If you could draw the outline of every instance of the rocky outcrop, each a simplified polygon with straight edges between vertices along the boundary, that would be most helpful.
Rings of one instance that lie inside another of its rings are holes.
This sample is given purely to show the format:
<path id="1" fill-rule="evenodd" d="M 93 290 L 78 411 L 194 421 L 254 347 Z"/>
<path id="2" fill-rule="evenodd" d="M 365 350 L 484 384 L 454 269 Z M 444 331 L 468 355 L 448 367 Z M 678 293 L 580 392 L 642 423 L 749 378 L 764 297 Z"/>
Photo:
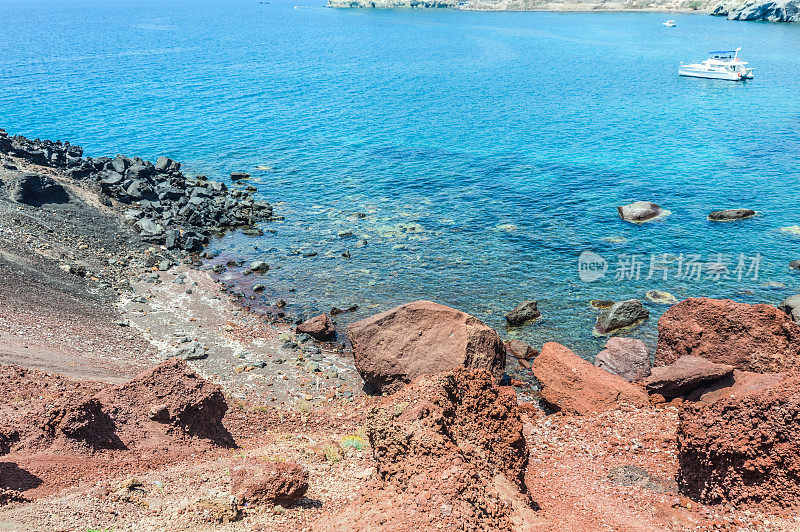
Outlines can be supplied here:
<path id="1" fill-rule="evenodd" d="M 651 360 L 645 343 L 640 340 L 630 338 L 612 337 L 606 342 L 605 349 L 597 354 L 595 361 L 596 366 L 612 374 L 617 375 L 630 382 L 636 381 L 651 375 Z"/>
<path id="2" fill-rule="evenodd" d="M 104 390 L 95 397 L 103 404 L 103 408 L 114 421 L 118 428 L 116 432 L 127 447 L 135 446 L 145 432 L 150 432 L 157 438 L 164 434 L 172 438 L 198 438 L 225 447 L 235 446 L 232 437 L 221 423 L 227 409 L 227 404 L 221 388 L 201 377 L 182 360 L 172 358 L 140 374 L 126 384 Z"/>
<path id="3" fill-rule="evenodd" d="M 785 313 L 772 306 L 763 304 L 751 305 L 730 300 L 719 300 L 704 298 L 691 298 L 671 307 L 660 319 L 658 325 L 659 336 L 656 354 L 656 366 L 669 364 L 686 355 L 699 356 L 718 363 L 729 364 L 741 370 L 757 372 L 779 372 L 800 366 L 800 326 Z"/>
<path id="4" fill-rule="evenodd" d="M 715 363 L 703 358 L 689 355 L 680 358 L 672 364 L 653 368 L 650 376 L 643 381 L 648 393 L 656 393 L 666 398 L 674 398 L 688 394 L 707 384 L 732 374 L 734 370 L 733 366 Z"/>
<path id="5" fill-rule="evenodd" d="M 733 0 L 724 2 L 713 8 L 711 14 L 715 16 L 724 16 L 731 20 L 781 22 L 800 22 L 800 0 L 750 1 Z"/>
<path id="6" fill-rule="evenodd" d="M 296 327 L 296 333 L 304 333 L 319 341 L 330 341 L 335 339 L 336 333 L 333 323 L 328 315 L 324 313 L 320 315 L 305 321 Z"/>
<path id="7" fill-rule="evenodd" d="M 250 508 L 277 504 L 288 506 L 303 497 L 309 488 L 309 472 L 303 467 L 296 463 L 290 462 L 257 462 L 237 467 L 231 472 L 232 482 L 231 492 L 240 508 Z"/>
<path id="8" fill-rule="evenodd" d="M 602 309 L 597 318 L 594 328 L 594 334 L 601 336 L 608 336 L 618 331 L 625 329 L 630 329 L 638 326 L 649 318 L 649 311 L 643 307 L 642 302 L 636 299 L 631 299 L 615 303 L 609 307 Z"/>
<path id="9" fill-rule="evenodd" d="M 763 390 L 780 382 L 786 375 L 779 373 L 765 373 L 765 374 L 735 370 L 734 369 L 733 373 L 710 384 L 708 387 L 701 389 L 687 397 L 687 399 L 707 403 L 712 403 L 724 398 L 742 397 L 750 393 Z"/>
<path id="10" fill-rule="evenodd" d="M 800 377 L 792 377 L 766 388 L 737 397 L 723 398 L 711 404 L 697 403 L 685 403 L 679 415 L 678 437 L 679 483 L 681 491 L 688 496 L 705 503 L 729 502 L 738 505 L 761 505 L 778 508 L 797 508 L 800 504 L 800 389 Z"/>
<path id="11" fill-rule="evenodd" d="M 494 376 L 485 370 L 459 370 L 434 376 L 423 376 L 382 402 L 368 414 L 367 431 L 377 471 L 353 503 L 341 511 L 337 520 L 314 528 L 326 530 L 462 530 L 467 522 L 472 530 L 525 530 L 535 518 L 525 479 L 528 462 L 528 453 L 515 393 L 511 388 L 497 386 Z"/>
<path id="12" fill-rule="evenodd" d="M 637 406 L 649 405 L 648 397 L 642 389 L 618 376 L 607 372 L 584 360 L 564 346 L 550 341 L 544 345 L 540 354 L 532 361 L 532 372 L 541 386 L 541 399 L 555 409 L 567 413 L 582 415 L 589 413 L 618 408 L 621 402 Z"/>
<path id="13" fill-rule="evenodd" d="M 540 317 L 540 313 L 538 309 L 538 303 L 534 300 L 528 300 L 520 303 L 511 311 L 505 316 L 507 323 L 511 326 L 517 326 Z"/>
<path id="14" fill-rule="evenodd" d="M 486 369 L 499 380 L 505 368 L 505 347 L 496 332 L 477 319 L 465 313 L 446 306 L 428 301 L 415 301 L 351 324 L 346 329 L 352 346 L 356 368 L 367 383 L 379 391 L 391 392 L 397 390 L 420 375 L 437 373 L 458 368 Z"/>
<path id="15" fill-rule="evenodd" d="M 9 196 L 12 201 L 38 207 L 45 204 L 58 203 L 67 203 L 70 199 L 65 189 L 51 178 L 47 176 L 36 174 L 24 174 L 13 180 L 9 189 Z"/>
<path id="16" fill-rule="evenodd" d="M 119 206 L 126 209 L 125 218 L 146 241 L 164 245 L 169 249 L 197 251 L 209 241 L 211 233 L 235 227 L 249 226 L 272 217 L 272 208 L 269 204 L 255 200 L 251 190 L 229 190 L 224 183 L 208 180 L 203 176 L 188 178 L 180 172 L 180 163 L 160 156 L 155 164 L 138 158 L 119 156 L 114 157 L 82 158 L 82 148 L 67 143 L 33 140 L 18 136 L 12 138 L 0 129 L 0 157 L 17 157 L 34 164 L 63 171 L 65 175 L 103 196 L 117 201 Z M 66 193 L 55 188 L 50 178 L 21 176 L 26 184 L 23 188 L 19 200 L 32 205 L 67 201 Z"/>
<path id="17" fill-rule="evenodd" d="M 616 207 L 621 218 L 626 221 L 634 223 L 642 223 L 655 220 L 670 214 L 670 211 L 665 210 L 655 203 L 644 201 L 638 201 L 631 204 Z"/>

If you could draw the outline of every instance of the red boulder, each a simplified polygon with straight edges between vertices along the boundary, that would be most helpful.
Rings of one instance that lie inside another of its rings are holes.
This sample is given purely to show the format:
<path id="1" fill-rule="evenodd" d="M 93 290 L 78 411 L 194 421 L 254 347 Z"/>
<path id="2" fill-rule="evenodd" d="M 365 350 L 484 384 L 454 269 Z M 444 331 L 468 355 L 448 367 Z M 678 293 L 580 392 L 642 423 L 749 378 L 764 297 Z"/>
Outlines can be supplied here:
<path id="1" fill-rule="evenodd" d="M 586 361 L 564 346 L 550 341 L 544 345 L 541 353 L 532 361 L 532 370 L 541 387 L 541 396 L 544 401 L 558 410 L 579 415 L 616 408 L 623 402 L 638 406 L 645 406 L 649 404 L 647 394 L 639 387 Z"/>
<path id="2" fill-rule="evenodd" d="M 308 489 L 309 474 L 306 469 L 295 463 L 278 463 L 261 462 L 239 467 L 232 471 L 232 495 L 240 506 L 256 506 L 276 504 L 289 505 L 304 496 Z"/>
<path id="3" fill-rule="evenodd" d="M 347 328 L 357 369 L 365 381 L 379 391 L 394 392 L 420 375 L 437 373 L 460 368 L 477 368 L 486 369 L 499 380 L 505 368 L 505 346 L 495 331 L 473 316 L 447 306 L 427 301 L 415 301 L 351 324 Z"/>
<path id="4" fill-rule="evenodd" d="M 682 356 L 691 355 L 734 366 L 740 370 L 758 372 L 779 372 L 787 369 L 800 367 L 800 326 L 787 315 L 776 308 L 765 304 L 750 305 L 729 300 L 719 300 L 704 298 L 691 298 L 672 306 L 660 319 L 658 325 L 659 336 L 656 354 L 656 365 L 670 364 Z"/>
<path id="5" fill-rule="evenodd" d="M 336 333 L 333 323 L 327 314 L 324 313 L 320 315 L 305 321 L 296 327 L 296 333 L 304 333 L 319 341 L 331 341 L 335 339 Z"/>

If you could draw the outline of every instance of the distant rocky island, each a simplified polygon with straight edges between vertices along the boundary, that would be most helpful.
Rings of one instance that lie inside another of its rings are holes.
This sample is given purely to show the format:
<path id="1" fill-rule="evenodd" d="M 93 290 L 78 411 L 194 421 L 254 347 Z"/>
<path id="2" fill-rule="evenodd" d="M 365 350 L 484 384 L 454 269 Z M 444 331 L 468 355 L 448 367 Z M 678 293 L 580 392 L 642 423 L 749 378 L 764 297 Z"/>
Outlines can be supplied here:
<path id="1" fill-rule="evenodd" d="M 719 0 L 327 0 L 327 6 L 341 8 L 447 8 L 461 10 L 486 11 L 570 11 L 575 12 L 598 11 L 610 12 L 631 11 L 695 11 L 706 12 L 715 16 L 726 16 L 732 20 L 757 20 L 775 22 L 800 22 L 800 0 L 732 0 L 720 2 Z"/>

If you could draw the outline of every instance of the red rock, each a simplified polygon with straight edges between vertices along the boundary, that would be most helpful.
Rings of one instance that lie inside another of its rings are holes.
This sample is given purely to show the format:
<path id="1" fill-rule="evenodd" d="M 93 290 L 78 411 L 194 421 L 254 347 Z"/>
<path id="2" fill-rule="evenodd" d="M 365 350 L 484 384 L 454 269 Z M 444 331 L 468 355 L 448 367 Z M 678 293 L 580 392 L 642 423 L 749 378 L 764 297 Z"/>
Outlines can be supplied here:
<path id="1" fill-rule="evenodd" d="M 368 416 L 367 431 L 377 471 L 356 499 L 334 519 L 311 526 L 316 530 L 390 530 L 394 531 L 463 530 L 467 522 L 470 530 L 527 530 L 536 517 L 524 478 L 528 464 L 528 453 L 515 392 L 510 388 L 497 386 L 494 376 L 487 371 L 461 369 L 434 376 L 421 376 L 411 384 L 383 400 Z"/>
<path id="2" fill-rule="evenodd" d="M 643 383 L 649 393 L 656 393 L 668 398 L 680 397 L 706 385 L 711 382 L 732 374 L 734 367 L 726 364 L 718 364 L 697 356 L 683 356 L 670 365 L 653 368 L 651 374 Z"/>
<path id="3" fill-rule="evenodd" d="M 704 298 L 691 298 L 678 303 L 665 312 L 658 323 L 659 337 L 656 355 L 656 365 L 668 364 L 685 355 L 701 356 L 715 362 L 729 364 L 741 370 L 763 373 L 783 371 L 787 369 L 800 367 L 800 326 L 784 313 L 774 307 L 765 304 L 751 305 L 730 300 L 719 300 Z"/>
<path id="4" fill-rule="evenodd" d="M 379 391 L 394 392 L 420 375 L 437 373 L 460 368 L 480 368 L 488 370 L 499 380 L 505 368 L 505 347 L 496 332 L 477 319 L 465 313 L 446 306 L 428 301 L 415 301 L 351 324 L 346 328 L 352 346 L 356 367 L 364 380 Z"/>
<path id="5" fill-rule="evenodd" d="M 538 355 L 538 351 L 530 346 L 530 345 L 518 339 L 512 339 L 506 342 L 506 347 L 509 353 L 516 358 L 522 360 L 530 360 Z"/>
<path id="6" fill-rule="evenodd" d="M 680 490 L 688 496 L 705 503 L 729 502 L 738 505 L 759 505 L 770 508 L 800 508 L 800 376 L 788 377 L 772 386 L 735 397 L 723 398 L 711 404 L 686 402 L 679 414 L 678 438 L 679 480 Z"/>
<path id="7" fill-rule="evenodd" d="M 651 369 L 650 355 L 643 341 L 631 338 L 611 337 L 606 343 L 604 350 L 597 354 L 595 361 L 596 366 L 610 373 L 620 376 L 630 382 L 634 382 L 650 375 Z"/>
<path id="8" fill-rule="evenodd" d="M 637 406 L 647 406 L 649 402 L 647 395 L 642 389 L 618 376 L 605 371 L 584 360 L 567 348 L 557 343 L 549 342 L 544 345 L 541 354 L 533 360 L 532 370 L 541 387 L 541 396 L 544 401 L 560 411 L 579 415 L 617 408 L 620 403 L 628 403 Z"/>
<path id="9" fill-rule="evenodd" d="M 103 409 L 116 424 L 116 433 L 128 448 L 137 446 L 139 441 L 152 437 L 159 438 L 165 435 L 171 438 L 183 437 L 204 439 L 221 446 L 234 446 L 233 439 L 221 422 L 228 408 L 221 388 L 199 376 L 183 360 L 172 358 L 147 371 L 141 373 L 127 383 L 101 391 L 95 398 L 103 404 Z"/>
<path id="10" fill-rule="evenodd" d="M 290 462 L 286 463 L 257 462 L 257 463 L 240 466 L 232 471 L 232 495 L 240 506 L 258 506 L 275 504 L 288 505 L 298 500 L 305 495 L 308 489 L 309 474 L 307 470 L 298 464 Z"/>
<path id="11" fill-rule="evenodd" d="M 320 315 L 305 321 L 296 327 L 296 333 L 304 333 L 319 341 L 330 341 L 336 338 L 336 332 L 332 322 L 328 315 L 324 313 Z"/>
<path id="12" fill-rule="evenodd" d="M 723 398 L 740 397 L 753 392 L 760 391 L 778 383 L 783 379 L 785 375 L 780 373 L 770 373 L 764 374 L 734 370 L 733 374 L 714 383 L 705 389 L 699 390 L 696 397 L 689 397 L 690 400 L 697 400 L 706 403 L 712 403 Z"/>

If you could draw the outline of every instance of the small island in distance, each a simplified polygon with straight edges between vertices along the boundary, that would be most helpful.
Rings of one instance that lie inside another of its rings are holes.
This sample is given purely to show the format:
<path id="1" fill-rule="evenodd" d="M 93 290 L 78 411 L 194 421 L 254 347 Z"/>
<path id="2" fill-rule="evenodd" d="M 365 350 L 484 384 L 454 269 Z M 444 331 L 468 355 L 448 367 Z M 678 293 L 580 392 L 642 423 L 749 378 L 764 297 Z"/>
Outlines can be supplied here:
<path id="1" fill-rule="evenodd" d="M 689 12 L 693 11 L 706 12 L 714 16 L 724 16 L 731 20 L 759 20 L 773 22 L 800 22 L 800 0 L 780 0 L 776 1 L 752 0 L 733 0 L 727 1 L 711 0 L 530 0 L 327 0 L 327 6 L 341 8 L 423 8 L 428 9 L 445 8 L 474 11 L 549 11 L 582 12 L 596 11 L 605 12 L 640 11 Z"/>

